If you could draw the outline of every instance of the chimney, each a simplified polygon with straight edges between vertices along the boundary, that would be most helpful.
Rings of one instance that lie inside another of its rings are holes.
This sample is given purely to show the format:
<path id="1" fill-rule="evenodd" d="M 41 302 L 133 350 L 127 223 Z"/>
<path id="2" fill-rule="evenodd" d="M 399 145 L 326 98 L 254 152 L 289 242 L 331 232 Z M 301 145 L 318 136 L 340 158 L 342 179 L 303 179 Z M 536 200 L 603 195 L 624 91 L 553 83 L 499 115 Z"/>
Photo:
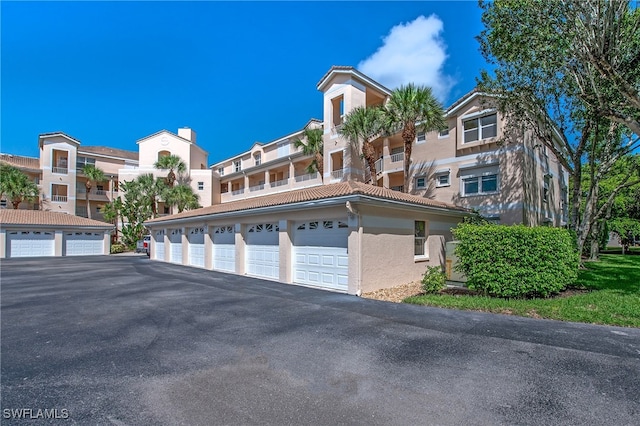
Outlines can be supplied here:
<path id="1" fill-rule="evenodd" d="M 178 136 L 188 140 L 194 144 L 196 143 L 196 132 L 190 128 L 189 127 L 186 127 L 178 129 Z"/>

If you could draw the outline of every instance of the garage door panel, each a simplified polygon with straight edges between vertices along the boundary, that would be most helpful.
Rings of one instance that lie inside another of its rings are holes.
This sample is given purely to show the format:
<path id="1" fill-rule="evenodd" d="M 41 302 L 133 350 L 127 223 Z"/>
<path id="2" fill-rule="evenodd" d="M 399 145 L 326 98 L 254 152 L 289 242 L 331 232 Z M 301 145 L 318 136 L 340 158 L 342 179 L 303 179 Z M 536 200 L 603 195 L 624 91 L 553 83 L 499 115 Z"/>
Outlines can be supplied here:
<path id="1" fill-rule="evenodd" d="M 104 254 L 104 247 L 103 234 L 86 232 L 64 232 L 64 240 L 65 256 L 72 256 L 99 255 Z"/>
<path id="2" fill-rule="evenodd" d="M 182 264 L 182 230 L 173 230 L 169 232 L 170 250 L 170 262 Z"/>
<path id="3" fill-rule="evenodd" d="M 188 239 L 188 261 L 189 265 L 200 267 L 205 267 L 205 261 L 204 238 L 205 230 L 203 226 L 199 228 L 193 228 L 189 230 Z"/>
<path id="4" fill-rule="evenodd" d="M 164 261 L 165 259 L 164 231 L 160 231 L 155 233 L 154 259 Z"/>
<path id="5" fill-rule="evenodd" d="M 294 282 L 304 284 L 344 291 L 348 290 L 348 256 L 347 252 L 349 231 L 346 222 L 342 220 L 314 220 L 296 224 L 294 228 L 294 259 L 293 272 Z"/>
<path id="6" fill-rule="evenodd" d="M 248 275 L 271 279 L 279 279 L 279 228 L 277 223 L 264 223 L 249 226 L 247 232 L 246 238 L 247 242 L 246 249 L 246 271 Z"/>
<path id="7" fill-rule="evenodd" d="M 54 256 L 55 252 L 54 233 L 45 231 L 7 231 L 8 249 L 7 257 L 29 257 Z"/>
<path id="8" fill-rule="evenodd" d="M 213 265 L 214 269 L 222 271 L 231 272 L 236 272 L 235 261 L 235 244 L 214 244 L 213 255 Z"/>

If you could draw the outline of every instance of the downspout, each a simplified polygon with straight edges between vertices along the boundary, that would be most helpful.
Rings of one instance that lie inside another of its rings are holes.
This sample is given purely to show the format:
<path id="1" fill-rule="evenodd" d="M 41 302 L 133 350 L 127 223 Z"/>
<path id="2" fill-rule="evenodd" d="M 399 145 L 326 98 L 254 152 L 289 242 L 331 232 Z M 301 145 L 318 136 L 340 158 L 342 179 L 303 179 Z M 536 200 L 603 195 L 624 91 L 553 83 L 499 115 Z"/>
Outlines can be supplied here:
<path id="1" fill-rule="evenodd" d="M 354 221 L 357 228 L 357 257 L 356 290 L 355 295 L 359 297 L 362 295 L 362 229 L 359 211 L 356 209 L 350 201 L 346 201 L 346 206 L 348 213 L 348 221 L 350 226 Z"/>

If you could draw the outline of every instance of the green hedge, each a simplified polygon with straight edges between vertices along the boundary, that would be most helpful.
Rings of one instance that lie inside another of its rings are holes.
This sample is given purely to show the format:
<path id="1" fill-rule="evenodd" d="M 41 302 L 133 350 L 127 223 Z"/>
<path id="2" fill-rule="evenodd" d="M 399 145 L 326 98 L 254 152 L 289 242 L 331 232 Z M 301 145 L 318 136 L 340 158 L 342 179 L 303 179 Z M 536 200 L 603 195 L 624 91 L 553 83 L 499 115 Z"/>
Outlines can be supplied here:
<path id="1" fill-rule="evenodd" d="M 480 291 L 488 295 L 509 298 L 538 297 L 547 297 L 564 289 L 576 281 L 579 264 L 579 256 L 575 249 L 575 243 L 568 231 L 562 228 L 515 226 L 462 224 L 453 230 L 454 236 L 459 242 L 456 248 L 458 259 L 456 270 L 465 274 L 469 288 Z"/>

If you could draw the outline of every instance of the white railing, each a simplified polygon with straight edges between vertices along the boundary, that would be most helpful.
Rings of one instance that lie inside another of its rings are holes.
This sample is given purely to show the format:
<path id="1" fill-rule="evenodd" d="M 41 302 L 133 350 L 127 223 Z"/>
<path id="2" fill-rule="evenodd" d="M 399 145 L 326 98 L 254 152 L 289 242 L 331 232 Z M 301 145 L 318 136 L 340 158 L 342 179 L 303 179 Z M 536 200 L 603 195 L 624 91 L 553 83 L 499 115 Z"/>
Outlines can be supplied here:
<path id="1" fill-rule="evenodd" d="M 107 195 L 108 190 L 93 189 L 91 190 L 90 190 L 89 194 L 94 195 L 100 195 L 104 196 Z M 82 193 L 82 194 L 86 193 L 86 187 L 82 186 L 78 186 L 77 189 L 77 193 Z"/>
<path id="2" fill-rule="evenodd" d="M 300 175 L 295 176 L 295 181 L 297 182 L 301 182 L 316 179 L 318 176 L 318 172 L 313 172 L 315 173 L 311 173 Z"/>
<path id="3" fill-rule="evenodd" d="M 376 160 L 374 164 L 376 171 L 377 174 L 382 172 L 383 170 L 383 159 L 381 158 L 377 160 Z"/>
<path id="4" fill-rule="evenodd" d="M 404 190 L 404 186 L 402 185 L 398 186 L 391 186 L 390 189 L 393 190 L 401 192 L 405 192 L 402 190 Z"/>
<path id="5" fill-rule="evenodd" d="M 258 185 L 249 187 L 249 191 L 252 192 L 253 192 L 265 189 L 264 188 L 264 184 L 260 184 Z"/>
<path id="6" fill-rule="evenodd" d="M 232 195 L 236 195 L 243 194 L 244 192 L 244 188 L 240 188 L 240 189 L 232 191 Z"/>
<path id="7" fill-rule="evenodd" d="M 289 181 L 289 177 L 285 179 L 276 181 L 270 183 L 270 186 L 273 188 L 281 186 L 287 185 Z"/>
<path id="8" fill-rule="evenodd" d="M 62 174 L 68 174 L 68 168 L 64 167 L 53 167 L 52 170 L 53 173 Z"/>
<path id="9" fill-rule="evenodd" d="M 391 154 L 391 162 L 399 162 L 404 160 L 404 153 L 403 152 L 399 153 Z"/>
<path id="10" fill-rule="evenodd" d="M 68 197 L 65 195 L 52 195 L 50 199 L 54 202 L 67 202 Z"/>
<path id="11" fill-rule="evenodd" d="M 331 178 L 334 179 L 342 179 L 344 175 L 344 170 L 342 169 L 338 170 L 335 170 L 331 172 Z"/>

